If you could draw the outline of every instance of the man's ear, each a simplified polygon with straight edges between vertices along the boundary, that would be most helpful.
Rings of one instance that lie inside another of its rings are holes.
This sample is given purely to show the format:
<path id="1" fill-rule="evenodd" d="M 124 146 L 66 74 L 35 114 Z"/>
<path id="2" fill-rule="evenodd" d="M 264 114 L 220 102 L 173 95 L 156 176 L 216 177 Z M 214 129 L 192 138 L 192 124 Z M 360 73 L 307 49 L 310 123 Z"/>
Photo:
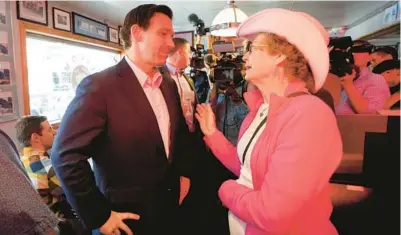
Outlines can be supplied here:
<path id="1" fill-rule="evenodd" d="M 33 133 L 30 138 L 30 141 L 31 143 L 36 142 L 39 140 L 39 135 L 37 133 Z"/>
<path id="2" fill-rule="evenodd" d="M 133 41 L 138 42 L 142 41 L 142 28 L 140 27 L 136 24 L 134 24 L 131 28 L 131 32 L 130 30 L 131 36 Z"/>

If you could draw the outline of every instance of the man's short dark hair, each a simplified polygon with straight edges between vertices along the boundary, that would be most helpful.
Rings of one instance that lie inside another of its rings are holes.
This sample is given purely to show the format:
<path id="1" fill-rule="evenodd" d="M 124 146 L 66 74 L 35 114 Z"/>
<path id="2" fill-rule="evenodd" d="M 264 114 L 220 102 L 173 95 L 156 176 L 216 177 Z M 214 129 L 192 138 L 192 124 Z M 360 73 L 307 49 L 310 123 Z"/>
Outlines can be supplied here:
<path id="1" fill-rule="evenodd" d="M 173 38 L 174 45 L 175 45 L 173 49 L 170 51 L 170 55 L 174 54 L 177 50 L 185 46 L 186 45 L 190 45 L 190 44 L 186 39 L 180 38 Z"/>
<path id="2" fill-rule="evenodd" d="M 16 136 L 18 141 L 25 147 L 30 147 L 31 145 L 30 139 L 32 135 L 32 134 L 36 133 L 40 135 L 42 130 L 41 123 L 48 120 L 45 116 L 27 116 L 20 119 L 19 119 L 15 126 L 16 130 Z"/>
<path id="3" fill-rule="evenodd" d="M 147 30 L 150 24 L 150 20 L 155 13 L 161 13 L 167 15 L 171 20 L 173 16 L 172 10 L 169 7 L 165 5 L 147 4 L 143 4 L 131 10 L 126 16 L 121 30 L 120 35 L 124 43 L 124 48 L 128 50 L 131 46 L 131 41 L 130 37 L 131 33 L 131 27 L 136 24 L 145 30 Z"/>

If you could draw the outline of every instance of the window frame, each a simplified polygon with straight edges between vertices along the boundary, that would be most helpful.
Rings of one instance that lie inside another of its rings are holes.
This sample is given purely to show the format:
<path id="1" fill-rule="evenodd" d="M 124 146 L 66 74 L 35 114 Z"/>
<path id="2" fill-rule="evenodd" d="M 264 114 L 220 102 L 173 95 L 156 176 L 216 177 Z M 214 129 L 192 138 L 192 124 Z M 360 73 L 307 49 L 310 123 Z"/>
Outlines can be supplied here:
<path id="1" fill-rule="evenodd" d="M 24 115 L 30 115 L 30 103 L 28 75 L 27 49 L 26 46 L 27 32 L 46 36 L 73 42 L 97 47 L 104 49 L 116 51 L 122 55 L 124 52 L 123 47 L 119 45 L 111 42 L 107 42 L 95 39 L 89 38 L 69 32 L 53 29 L 48 27 L 28 22 L 20 21 L 19 23 L 20 39 L 21 61 L 21 72 L 22 82 L 23 106 L 24 110 L 23 111 Z M 59 122 L 54 122 L 56 123 L 52 123 L 53 128 L 57 128 L 59 126 Z"/>

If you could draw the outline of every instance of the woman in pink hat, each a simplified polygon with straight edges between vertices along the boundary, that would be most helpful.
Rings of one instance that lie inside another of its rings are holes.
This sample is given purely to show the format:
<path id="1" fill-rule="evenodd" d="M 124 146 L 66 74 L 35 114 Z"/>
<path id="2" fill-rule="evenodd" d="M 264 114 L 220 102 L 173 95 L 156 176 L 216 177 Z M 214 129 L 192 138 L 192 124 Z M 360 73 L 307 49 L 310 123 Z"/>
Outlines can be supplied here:
<path id="1" fill-rule="evenodd" d="M 222 202 L 229 210 L 229 223 L 231 235 L 335 235 L 337 231 L 329 219 L 332 211 L 332 205 L 329 192 L 329 180 L 339 164 L 343 155 L 341 139 L 334 114 L 330 108 L 318 98 L 310 94 L 320 89 L 326 79 L 329 67 L 327 36 L 319 22 L 308 14 L 279 9 L 268 9 L 251 16 L 239 26 L 237 33 L 239 37 L 248 39 L 251 43 L 244 57 L 246 64 L 246 80 L 258 88 L 245 94 L 245 98 L 250 110 L 241 127 L 238 144 L 234 147 L 216 128 L 214 115 L 209 105 L 203 104 L 197 107 L 197 116 L 207 144 L 219 160 L 229 169 L 237 175 L 238 179 L 224 182 L 219 189 L 219 196 Z"/>

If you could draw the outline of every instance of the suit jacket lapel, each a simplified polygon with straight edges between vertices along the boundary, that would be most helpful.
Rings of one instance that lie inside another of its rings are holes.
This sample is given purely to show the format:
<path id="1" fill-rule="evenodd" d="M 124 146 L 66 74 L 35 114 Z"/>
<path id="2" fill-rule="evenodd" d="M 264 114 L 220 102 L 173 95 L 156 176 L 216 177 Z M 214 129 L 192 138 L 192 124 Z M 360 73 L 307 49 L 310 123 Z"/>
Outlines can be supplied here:
<path id="1" fill-rule="evenodd" d="M 186 79 L 190 86 L 193 91 L 195 91 L 195 86 L 193 80 L 184 73 L 183 75 L 185 79 Z"/>
<path id="2" fill-rule="evenodd" d="M 150 104 L 143 89 L 131 67 L 128 64 L 125 59 L 122 59 L 117 66 L 118 81 L 120 84 L 120 89 L 124 92 L 127 99 L 127 103 L 122 105 L 128 105 L 133 108 L 135 113 L 139 118 L 135 120 L 127 120 L 130 121 L 139 121 L 146 125 L 149 131 L 150 138 L 152 142 L 151 145 L 153 144 L 161 146 L 163 150 L 164 150 L 164 146 L 163 142 L 158 125 L 156 117 Z M 162 158 L 167 159 L 165 154 L 164 154 Z M 162 151 L 164 153 L 166 151 Z"/>

